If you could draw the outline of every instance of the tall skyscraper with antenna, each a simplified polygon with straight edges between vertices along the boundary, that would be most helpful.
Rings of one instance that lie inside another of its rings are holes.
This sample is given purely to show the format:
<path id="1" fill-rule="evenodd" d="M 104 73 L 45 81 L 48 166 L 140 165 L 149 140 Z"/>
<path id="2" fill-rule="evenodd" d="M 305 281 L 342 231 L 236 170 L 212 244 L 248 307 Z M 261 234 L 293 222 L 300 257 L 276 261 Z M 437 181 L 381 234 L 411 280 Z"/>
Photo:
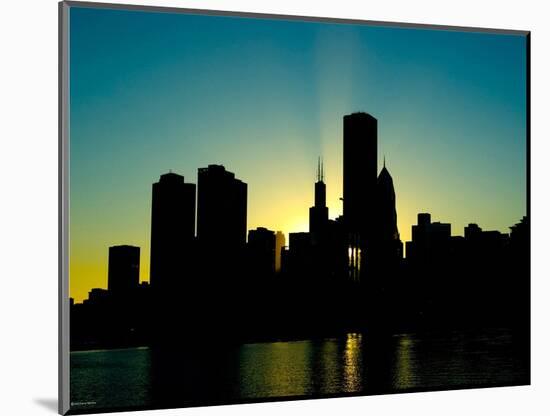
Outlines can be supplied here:
<path id="1" fill-rule="evenodd" d="M 324 182 L 324 171 L 323 162 L 320 157 L 318 159 L 317 174 L 314 197 L 314 206 L 309 209 L 309 230 L 313 237 L 320 234 L 326 229 L 328 222 L 328 208 L 326 205 L 326 185 Z"/>

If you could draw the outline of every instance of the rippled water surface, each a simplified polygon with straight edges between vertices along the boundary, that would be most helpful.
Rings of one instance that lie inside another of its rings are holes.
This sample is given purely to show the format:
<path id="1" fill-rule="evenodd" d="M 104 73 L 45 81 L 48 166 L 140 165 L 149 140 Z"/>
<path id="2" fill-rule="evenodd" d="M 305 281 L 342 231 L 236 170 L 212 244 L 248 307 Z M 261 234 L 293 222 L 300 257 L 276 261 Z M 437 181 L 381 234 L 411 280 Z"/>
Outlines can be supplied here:
<path id="1" fill-rule="evenodd" d="M 512 333 L 503 329 L 481 332 L 454 332 L 429 336 L 407 334 L 382 337 L 369 337 L 363 334 L 349 334 L 345 337 L 317 340 L 259 343 L 230 347 L 213 343 L 202 345 L 200 340 L 194 340 L 193 346 L 169 351 L 146 348 L 76 352 L 71 353 L 71 396 L 72 408 L 85 410 L 134 407 L 169 407 L 236 402 L 276 398 L 355 394 L 370 394 L 433 389 L 523 384 L 528 383 L 528 354 L 518 346 Z"/>

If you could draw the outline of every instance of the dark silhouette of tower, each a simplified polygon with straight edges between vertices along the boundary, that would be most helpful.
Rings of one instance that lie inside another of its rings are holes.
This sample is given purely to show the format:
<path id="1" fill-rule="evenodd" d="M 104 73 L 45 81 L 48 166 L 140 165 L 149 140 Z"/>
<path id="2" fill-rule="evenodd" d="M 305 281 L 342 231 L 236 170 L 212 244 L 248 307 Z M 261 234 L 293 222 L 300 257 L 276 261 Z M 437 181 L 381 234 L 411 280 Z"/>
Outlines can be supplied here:
<path id="1" fill-rule="evenodd" d="M 369 273 L 363 282 L 367 290 L 367 309 L 370 322 L 374 325 L 380 325 L 393 324 L 401 319 L 402 309 L 402 303 L 398 297 L 403 284 L 398 277 L 401 270 L 403 251 L 403 245 L 400 239 L 397 223 L 396 201 L 393 180 L 385 165 L 385 161 L 377 180 L 376 205 L 376 213 L 374 227 L 374 237 L 369 252 L 370 256 Z"/>
<path id="2" fill-rule="evenodd" d="M 197 222 L 198 259 L 200 274 L 199 288 L 194 293 L 198 308 L 207 311 L 224 311 L 219 314 L 203 314 L 196 322 L 197 329 L 206 337 L 214 328 L 229 337 L 238 334 L 240 330 L 236 324 L 243 315 L 246 302 L 252 289 L 251 281 L 247 279 L 249 268 L 246 261 L 247 203 L 247 184 L 236 178 L 234 173 L 227 171 L 224 166 L 212 164 L 198 169 Z"/>
<path id="3" fill-rule="evenodd" d="M 344 135 L 343 154 L 343 211 L 344 219 L 350 232 L 358 232 L 368 239 L 368 235 L 371 231 L 372 215 L 374 211 L 374 206 L 376 190 L 377 174 L 377 119 L 366 113 L 360 112 L 344 116 L 343 131 Z"/>
<path id="4" fill-rule="evenodd" d="M 168 291 L 178 288 L 183 277 L 190 268 L 190 263 L 193 258 L 191 251 L 193 246 L 195 225 L 195 184 L 185 183 L 183 176 L 171 172 L 160 176 L 159 182 L 153 184 L 151 232 L 151 254 L 150 279 L 152 288 L 156 290 Z"/>
<path id="5" fill-rule="evenodd" d="M 359 112 L 344 116 L 343 127 L 343 211 L 345 226 L 347 230 L 349 251 L 348 272 L 349 278 L 354 281 L 361 281 L 361 275 L 368 273 L 366 268 L 369 246 L 373 236 L 373 227 L 375 215 L 375 207 L 377 176 L 377 119 L 367 113 Z"/>
<path id="6" fill-rule="evenodd" d="M 139 285 L 140 248 L 128 245 L 121 245 L 109 247 L 108 270 L 108 289 L 113 295 L 122 296 L 128 295 L 135 291 Z"/>
<path id="7" fill-rule="evenodd" d="M 248 241 L 249 263 L 254 277 L 269 277 L 273 275 L 275 271 L 275 257 L 276 239 L 275 232 L 262 227 L 259 227 L 254 230 L 250 230 L 248 234 Z"/>
<path id="8" fill-rule="evenodd" d="M 326 186 L 324 182 L 324 175 L 322 162 L 319 157 L 318 163 L 317 180 L 315 184 L 314 205 L 309 211 L 309 230 L 315 238 L 325 231 L 328 223 L 328 208 L 326 205 Z"/>
<path id="9" fill-rule="evenodd" d="M 296 280 L 311 280 L 314 276 L 312 275 L 313 265 L 311 234 L 308 232 L 296 232 L 292 233 L 289 233 L 289 253 L 288 266 L 291 273 Z"/>
<path id="10" fill-rule="evenodd" d="M 205 168 L 199 168 L 198 173 L 197 234 L 198 242 L 222 250 L 245 247 L 246 239 L 247 213 L 247 184 L 236 178 L 234 174 L 225 170 L 224 166 L 218 165 L 210 165 Z"/>
<path id="11" fill-rule="evenodd" d="M 374 253 L 375 254 L 373 259 L 378 265 L 379 271 L 384 269 L 388 270 L 395 267 L 401 261 L 403 254 L 403 245 L 401 241 L 397 225 L 396 199 L 392 177 L 386 167 L 384 159 L 384 164 L 377 181 L 376 211 L 375 232 L 375 241 L 373 245 Z"/>

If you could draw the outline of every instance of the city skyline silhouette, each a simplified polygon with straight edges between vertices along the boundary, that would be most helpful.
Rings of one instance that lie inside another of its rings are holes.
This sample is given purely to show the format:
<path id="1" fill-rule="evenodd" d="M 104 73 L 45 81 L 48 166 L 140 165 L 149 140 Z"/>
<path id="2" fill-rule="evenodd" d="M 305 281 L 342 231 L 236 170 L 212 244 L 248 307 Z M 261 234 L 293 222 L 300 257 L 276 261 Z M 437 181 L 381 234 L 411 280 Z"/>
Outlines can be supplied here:
<path id="1" fill-rule="evenodd" d="M 393 227 L 389 233 L 395 233 L 400 244 L 395 249 L 400 259 L 406 259 L 406 254 L 411 241 L 402 241 L 399 236 L 401 234 L 398 228 L 398 217 L 396 209 L 396 203 L 397 199 L 394 190 L 393 179 L 386 166 L 386 155 L 382 157 L 383 162 L 381 170 L 377 168 L 378 153 L 377 149 L 378 145 L 377 120 L 368 113 L 360 112 L 356 112 L 344 117 L 344 127 L 343 138 L 346 134 L 345 120 L 357 115 L 360 120 L 366 117 L 374 122 L 374 135 L 376 139 L 374 142 L 374 147 L 369 148 L 368 142 L 361 144 L 361 136 L 357 141 L 361 147 L 367 145 L 366 147 L 353 148 L 347 152 L 353 158 L 348 161 L 348 165 L 356 165 L 359 170 L 364 170 L 364 155 L 370 155 L 372 161 L 370 166 L 367 170 L 371 171 L 371 177 L 375 178 L 375 182 L 370 185 L 370 190 L 361 188 L 356 191 L 360 199 L 349 204 L 351 206 L 357 205 L 358 214 L 351 212 L 347 217 L 367 217 L 381 214 L 376 211 L 376 206 L 369 203 L 369 193 L 378 193 L 376 182 L 380 185 L 380 181 L 388 183 L 390 188 L 387 192 L 391 193 L 391 205 L 389 208 L 392 212 L 390 221 Z M 199 208 L 199 194 L 196 183 L 186 182 L 183 176 L 169 169 L 166 173 L 160 175 L 160 179 L 158 183 L 153 184 L 153 206 L 151 228 L 154 229 L 155 217 L 160 221 L 164 221 L 163 218 L 166 214 L 158 215 L 154 215 L 156 203 L 154 202 L 160 198 L 155 196 L 155 193 L 160 193 L 159 186 L 165 182 L 168 187 L 170 182 L 175 183 L 181 183 L 182 190 L 189 201 L 185 204 L 182 199 L 174 200 L 170 199 L 166 201 L 166 208 L 173 213 L 167 215 L 178 215 L 179 211 L 187 213 L 180 221 L 184 221 L 180 224 L 171 232 L 175 232 L 173 239 L 179 239 L 188 241 L 188 243 L 195 238 L 199 239 L 199 228 L 204 229 L 201 234 L 206 235 L 206 229 L 212 227 L 212 231 L 209 231 L 212 239 L 220 238 L 221 234 L 217 234 L 219 227 L 224 225 L 221 223 L 217 226 L 209 224 L 213 221 L 216 221 L 216 215 L 214 211 L 210 216 L 211 220 L 205 220 L 201 218 L 201 223 L 196 217 L 196 212 Z M 313 206 L 309 208 L 308 223 L 305 230 L 302 228 L 295 230 L 288 230 L 285 237 L 285 241 L 290 241 L 292 234 L 303 234 L 314 233 L 318 222 L 332 222 L 345 219 L 344 213 L 346 205 L 344 196 L 339 198 L 342 205 L 342 209 L 339 214 L 329 210 L 326 199 L 327 189 L 325 178 L 327 174 L 324 167 L 324 157 L 318 156 L 317 161 L 316 180 L 314 183 L 313 199 L 314 201 Z M 252 228 L 247 228 L 247 221 L 246 217 L 247 213 L 247 192 L 246 190 L 247 184 L 239 180 L 236 181 L 244 184 L 245 190 L 243 218 L 241 225 L 240 237 L 236 240 L 235 239 L 225 242 L 226 247 L 235 244 L 247 244 Z M 208 167 L 201 167 L 197 168 L 199 178 L 209 171 L 217 171 L 224 174 L 226 171 L 230 178 L 235 178 L 234 174 L 226 170 L 224 164 L 209 164 Z M 138 283 L 151 283 L 151 272 L 145 277 L 138 264 L 136 268 L 137 269 Z M 479 224 L 475 222 L 468 222 L 468 226 L 464 228 L 462 233 L 452 235 L 465 237 L 472 226 L 478 227 L 480 230 L 484 227 L 479 228 Z M 114 248 L 134 247 L 123 242 L 109 246 L 109 254 Z M 96 291 L 102 288 L 108 288 L 109 271 L 105 277 L 105 286 L 90 287 L 90 291 Z M 259 224 L 254 230 L 264 229 L 274 233 L 281 233 L 280 229 L 269 230 L 265 227 Z M 349 224 L 346 227 L 356 228 L 361 226 L 356 224 L 358 220 L 348 220 Z M 281 253 L 276 251 L 274 259 L 274 264 L 281 261 Z M 160 254 L 170 246 L 175 244 L 175 240 L 169 240 L 167 248 L 157 250 Z M 431 213 L 421 213 L 417 213 L 419 224 L 421 217 L 431 216 Z M 356 176 L 357 172 L 348 169 L 348 178 L 352 178 Z M 411 234 L 411 240 L 414 238 L 414 228 L 419 225 L 410 224 Z M 497 230 L 490 230 L 490 232 L 505 235 L 510 234 Z M 445 223 L 448 227 L 448 234 L 451 235 L 452 223 Z M 173 227 L 174 224 L 167 222 L 166 227 Z M 155 240 L 154 233 L 151 233 L 151 240 Z M 354 196 L 348 196 L 347 200 L 353 200 Z M 368 125 L 362 129 L 369 131 Z M 507 227 L 511 230 L 515 223 Z M 345 179 L 342 189 L 346 188 Z M 368 233 L 375 233 L 375 228 Z M 353 186 L 347 184 L 349 190 Z M 143 247 L 135 247 L 139 251 Z M 78 301 L 84 301 L 87 298 L 83 298 Z M 150 247 L 156 247 L 152 243 Z M 110 268 L 111 262 L 107 262 Z M 172 256 L 178 257 L 177 253 Z M 358 161 L 353 162 L 354 158 Z M 354 208 L 348 208 L 349 211 Z M 185 247 L 184 243 L 181 247 Z M 172 263 L 176 262 L 176 258 Z M 346 177 L 345 172 L 343 177 Z"/>
<path id="2" fill-rule="evenodd" d="M 105 247 L 125 243 L 141 247 L 140 265 L 141 279 L 147 281 L 150 268 L 149 226 L 142 226 L 151 219 L 149 184 L 171 169 L 197 184 L 197 168 L 221 163 L 250 186 L 248 229 L 262 226 L 284 232 L 307 231 L 310 205 L 318 155 L 323 155 L 328 206 L 332 219 L 342 212 L 342 115 L 362 110 L 370 111 L 379 121 L 378 167 L 382 165 L 384 154 L 394 182 L 397 199 L 398 225 L 403 242 L 411 239 L 410 229 L 420 211 L 452 224 L 456 235 L 472 220 L 487 229 L 505 232 L 526 212 L 526 99 L 525 40 L 522 36 L 454 32 L 325 23 L 153 13 L 73 7 L 71 11 L 70 75 L 71 79 L 70 167 L 71 297 L 84 300 L 90 287 L 106 287 L 107 255 Z"/>
<path id="3" fill-rule="evenodd" d="M 377 168 L 378 120 L 368 113 L 358 112 L 343 116 L 344 180 L 343 213 L 332 220 L 327 206 L 324 164 L 319 156 L 307 231 L 289 232 L 288 245 L 277 241 L 277 231 L 262 227 L 247 230 L 248 196 L 253 190 L 235 173 L 213 164 L 198 168 L 198 187 L 173 171 L 163 174 L 151 187 L 151 283 L 138 280 L 140 248 L 128 244 L 109 247 L 108 289 L 92 288 L 82 304 L 71 299 L 72 348 L 113 347 L 140 345 L 176 345 L 188 335 L 206 337 L 215 332 L 228 342 L 320 337 L 353 331 L 380 330 L 387 332 L 425 328 L 456 327 L 485 325 L 524 328 L 528 319 L 528 280 L 520 275 L 528 263 L 529 222 L 526 216 L 510 227 L 510 233 L 482 229 L 477 223 L 469 223 L 462 236 L 452 235 L 450 223 L 433 221 L 429 212 L 418 213 L 410 241 L 402 242 L 398 225 L 394 181 L 384 158 L 382 168 Z M 264 309 L 262 325 L 257 326 L 248 311 Z M 332 309 L 324 309 L 325 304 L 338 305 Z M 285 304 L 285 311 L 277 311 L 280 304 Z M 180 325 L 184 332 L 175 331 Z"/>
<path id="4" fill-rule="evenodd" d="M 214 225 L 209 223 L 217 219 L 216 213 L 209 214 L 210 218 L 202 219 L 200 227 L 197 218 L 199 192 L 195 183 L 185 182 L 185 177 L 171 170 L 161 175 L 159 182 L 153 184 L 153 207 L 151 225 L 152 229 L 156 228 L 155 221 L 164 221 L 172 236 L 166 241 L 167 246 L 155 249 L 155 243 L 151 244 L 152 249 L 164 255 L 171 256 L 162 252 L 173 250 L 171 246 L 178 247 L 183 251 L 195 238 L 199 240 L 199 227 L 204 230 L 200 234 L 207 235 L 206 229 L 213 229 L 209 233 L 211 239 L 217 240 L 224 234 L 218 230 L 224 224 Z M 407 249 L 410 258 L 412 247 L 412 241 L 401 241 L 397 221 L 398 216 L 395 208 L 397 199 L 393 187 L 393 179 L 386 166 L 386 155 L 382 157 L 383 163 L 381 170 L 377 168 L 378 153 L 377 148 L 378 142 L 376 120 L 369 113 L 357 112 L 344 117 L 344 121 L 352 116 L 358 116 L 361 120 L 364 116 L 374 121 L 374 146 L 369 149 L 361 148 L 352 150 L 348 153 L 357 159 L 356 165 L 358 169 L 363 169 L 364 155 L 370 155 L 372 160 L 370 168 L 372 177 L 378 180 L 378 184 L 385 181 L 383 188 L 389 185 L 390 189 L 386 192 L 391 193 L 391 204 L 387 209 L 390 215 L 387 234 L 396 234 L 398 243 L 395 249 L 395 255 L 401 260 L 407 260 Z M 324 223 L 334 222 L 339 220 L 344 221 L 344 207 L 339 214 L 330 211 L 326 201 L 327 187 L 325 181 L 324 158 L 318 155 L 313 194 L 313 206 L 309 208 L 307 229 L 289 230 L 285 237 L 286 242 L 290 242 L 293 233 L 296 239 L 299 234 L 315 234 L 317 229 Z M 246 204 L 246 183 L 236 180 L 245 186 L 243 219 L 241 224 L 240 238 L 216 243 L 228 247 L 232 245 L 244 245 L 250 242 L 250 233 L 265 230 L 273 234 L 273 244 L 275 244 L 275 234 L 282 231 L 278 229 L 271 230 L 261 225 L 253 229 L 246 226 L 247 222 L 246 215 L 247 211 Z M 363 208 L 369 205 L 369 193 L 379 193 L 375 181 L 370 190 L 358 189 L 357 194 L 366 202 L 359 202 L 358 214 L 351 214 L 359 217 L 380 216 L 374 203 L 370 210 Z M 155 207 L 159 204 L 160 192 L 160 185 L 166 182 L 165 187 L 173 182 L 173 186 L 180 187 L 184 199 L 167 195 L 165 204 L 168 211 L 155 215 Z M 147 284 L 151 282 L 151 271 L 146 278 L 140 273 L 139 260 L 139 251 L 143 248 L 121 243 L 109 246 L 109 254 L 116 249 L 120 250 L 126 247 L 137 249 L 138 257 L 136 288 L 141 283 Z M 209 164 L 208 167 L 198 167 L 199 176 L 209 171 L 227 174 L 229 178 L 235 178 L 234 174 L 226 170 L 224 164 Z M 411 234 L 411 240 L 414 239 L 415 228 L 429 217 L 431 222 L 431 213 L 417 213 L 417 224 L 410 224 Z M 476 228 L 481 232 L 484 226 L 472 221 L 464 228 L 462 233 L 452 235 L 458 237 L 467 237 L 469 229 Z M 105 278 L 106 286 L 90 287 L 88 294 L 103 288 L 110 290 L 110 273 L 111 261 L 108 261 L 109 269 Z M 181 254 L 179 252 L 171 254 L 175 259 L 168 262 L 168 268 L 175 268 Z M 273 260 L 273 270 L 275 273 L 275 264 L 281 261 L 281 252 L 274 251 Z M 177 222 L 181 224 L 174 227 L 174 223 L 169 220 L 170 216 L 178 216 Z M 510 233 L 503 233 L 497 230 L 490 230 L 489 233 L 506 236 Z M 448 223 L 443 223 L 447 228 L 446 232 L 450 237 L 452 224 Z M 349 170 L 347 176 L 356 177 L 356 172 Z M 157 239 L 153 231 L 150 238 L 154 241 Z M 340 197 L 340 201 L 345 208 L 344 197 Z M 357 228 L 357 225 L 348 225 L 346 227 Z M 349 222 L 355 224 L 358 220 L 351 220 Z M 383 255 L 381 261 L 388 260 Z M 512 229 L 516 222 L 507 228 Z M 283 244 L 283 248 L 288 248 L 288 245 Z M 358 137 L 360 143 L 363 137 Z M 352 249 L 348 249 L 349 256 Z M 382 213 L 382 218 L 387 214 Z M 370 232 L 377 233 L 374 229 Z M 353 243 L 347 242 L 348 246 Z M 75 298 L 71 297 L 73 303 Z M 441 224 L 439 221 L 434 224 Z M 367 132 L 370 127 L 366 127 Z M 308 210 L 304 206 L 304 211 Z M 165 218 L 167 214 L 169 219 Z M 183 201 L 187 198 L 187 202 Z"/>

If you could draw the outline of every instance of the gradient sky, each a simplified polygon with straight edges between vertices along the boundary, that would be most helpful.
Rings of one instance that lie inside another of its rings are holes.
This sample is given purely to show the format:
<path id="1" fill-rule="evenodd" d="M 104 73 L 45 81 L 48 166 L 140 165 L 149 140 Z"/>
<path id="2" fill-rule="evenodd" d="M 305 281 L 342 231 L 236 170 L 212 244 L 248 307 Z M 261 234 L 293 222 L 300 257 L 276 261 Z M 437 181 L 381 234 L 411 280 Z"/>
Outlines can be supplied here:
<path id="1" fill-rule="evenodd" d="M 367 111 L 379 120 L 379 169 L 384 156 L 395 185 L 399 228 L 403 242 L 408 240 L 418 212 L 430 212 L 434 221 L 451 222 L 453 235 L 463 235 L 463 226 L 476 221 L 482 228 L 506 231 L 526 213 L 526 40 L 524 36 L 377 27 L 355 25 L 94 9 L 70 7 L 70 295 L 80 302 L 92 287 L 106 287 L 108 246 L 127 243 L 141 247 L 141 281 L 149 278 L 151 184 L 170 169 L 196 184 L 197 168 L 213 163 L 222 164 L 248 184 L 248 229 L 262 226 L 281 231 L 308 231 L 308 209 L 312 204 L 317 156 L 324 157 L 330 218 L 341 215 L 342 175 L 342 116 L 355 111 Z"/>

